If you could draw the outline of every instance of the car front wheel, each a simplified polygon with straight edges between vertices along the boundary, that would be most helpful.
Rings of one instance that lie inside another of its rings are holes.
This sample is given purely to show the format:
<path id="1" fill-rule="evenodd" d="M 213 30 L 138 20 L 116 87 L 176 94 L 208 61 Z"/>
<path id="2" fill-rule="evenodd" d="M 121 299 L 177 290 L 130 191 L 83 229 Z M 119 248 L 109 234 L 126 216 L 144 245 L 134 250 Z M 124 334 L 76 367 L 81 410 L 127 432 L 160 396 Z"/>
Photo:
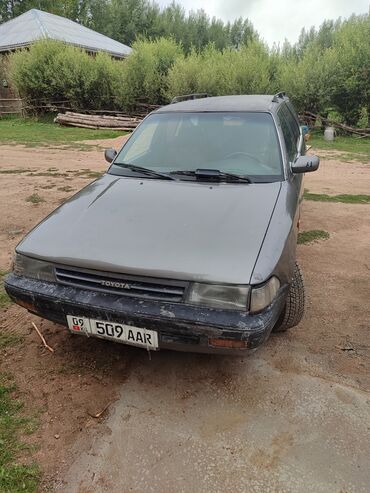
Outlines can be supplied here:
<path id="1" fill-rule="evenodd" d="M 273 332 L 283 332 L 299 324 L 302 319 L 304 314 L 305 298 L 305 289 L 303 275 L 298 263 L 296 263 L 291 284 L 287 298 L 286 304 L 282 313 L 273 329 Z"/>

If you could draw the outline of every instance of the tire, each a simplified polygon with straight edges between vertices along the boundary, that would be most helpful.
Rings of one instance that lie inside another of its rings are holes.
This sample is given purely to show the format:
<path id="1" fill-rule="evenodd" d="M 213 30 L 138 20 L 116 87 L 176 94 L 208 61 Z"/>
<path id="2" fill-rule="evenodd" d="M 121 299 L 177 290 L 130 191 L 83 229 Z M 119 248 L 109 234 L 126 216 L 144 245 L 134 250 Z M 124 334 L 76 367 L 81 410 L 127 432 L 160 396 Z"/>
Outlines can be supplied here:
<path id="1" fill-rule="evenodd" d="M 292 280 L 288 294 L 286 304 L 282 313 L 273 329 L 273 332 L 283 332 L 298 325 L 302 319 L 304 314 L 305 300 L 305 289 L 303 276 L 300 267 L 296 261 Z"/>

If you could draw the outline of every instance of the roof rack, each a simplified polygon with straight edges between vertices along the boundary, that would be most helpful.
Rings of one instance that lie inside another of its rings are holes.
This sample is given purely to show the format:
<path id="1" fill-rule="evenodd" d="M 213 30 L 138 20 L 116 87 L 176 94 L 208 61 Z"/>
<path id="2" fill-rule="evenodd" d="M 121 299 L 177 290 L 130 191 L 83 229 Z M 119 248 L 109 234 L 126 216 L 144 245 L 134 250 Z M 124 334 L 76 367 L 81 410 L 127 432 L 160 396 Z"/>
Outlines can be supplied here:
<path id="1" fill-rule="evenodd" d="M 279 92 L 273 96 L 272 101 L 273 102 L 279 102 L 279 99 L 283 99 L 284 100 L 287 96 L 285 92 Z"/>
<path id="2" fill-rule="evenodd" d="M 207 93 L 192 93 L 194 94 L 180 95 L 173 98 L 170 104 L 172 104 L 184 101 L 205 98 L 209 97 Z"/>

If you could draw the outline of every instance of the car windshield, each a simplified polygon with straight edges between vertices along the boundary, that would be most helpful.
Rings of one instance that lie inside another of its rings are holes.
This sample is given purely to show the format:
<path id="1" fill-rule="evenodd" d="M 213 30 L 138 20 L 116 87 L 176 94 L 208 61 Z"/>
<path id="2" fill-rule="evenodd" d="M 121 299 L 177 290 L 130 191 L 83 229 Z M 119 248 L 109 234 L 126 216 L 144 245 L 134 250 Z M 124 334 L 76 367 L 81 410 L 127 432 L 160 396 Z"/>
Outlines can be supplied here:
<path id="1" fill-rule="evenodd" d="M 208 169 L 249 177 L 255 182 L 268 182 L 281 180 L 283 175 L 281 152 L 273 118 L 269 113 L 255 112 L 208 112 L 201 113 L 179 112 L 170 112 L 166 113 L 155 113 L 146 118 L 123 147 L 109 171 L 112 174 L 137 175 L 138 171 L 134 171 L 124 167 L 125 163 L 176 176 L 176 172 Z M 177 177 L 184 179 L 196 179 L 196 176 L 185 176 L 180 173 Z"/>

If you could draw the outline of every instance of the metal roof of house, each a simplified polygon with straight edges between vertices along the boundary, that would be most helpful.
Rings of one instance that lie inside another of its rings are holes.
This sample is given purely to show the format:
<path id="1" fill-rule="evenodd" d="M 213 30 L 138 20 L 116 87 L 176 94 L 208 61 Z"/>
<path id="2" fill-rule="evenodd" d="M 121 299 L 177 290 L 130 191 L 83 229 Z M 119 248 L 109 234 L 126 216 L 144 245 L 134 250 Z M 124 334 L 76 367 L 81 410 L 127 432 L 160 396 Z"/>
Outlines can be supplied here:
<path id="1" fill-rule="evenodd" d="M 23 14 L 11 20 L 0 25 L 0 51 L 7 51 L 27 46 L 39 39 L 48 38 L 65 42 L 92 52 L 104 51 L 115 57 L 121 58 L 127 55 L 132 51 L 130 47 L 68 19 L 52 14 L 35 9 L 31 9 Z"/>

